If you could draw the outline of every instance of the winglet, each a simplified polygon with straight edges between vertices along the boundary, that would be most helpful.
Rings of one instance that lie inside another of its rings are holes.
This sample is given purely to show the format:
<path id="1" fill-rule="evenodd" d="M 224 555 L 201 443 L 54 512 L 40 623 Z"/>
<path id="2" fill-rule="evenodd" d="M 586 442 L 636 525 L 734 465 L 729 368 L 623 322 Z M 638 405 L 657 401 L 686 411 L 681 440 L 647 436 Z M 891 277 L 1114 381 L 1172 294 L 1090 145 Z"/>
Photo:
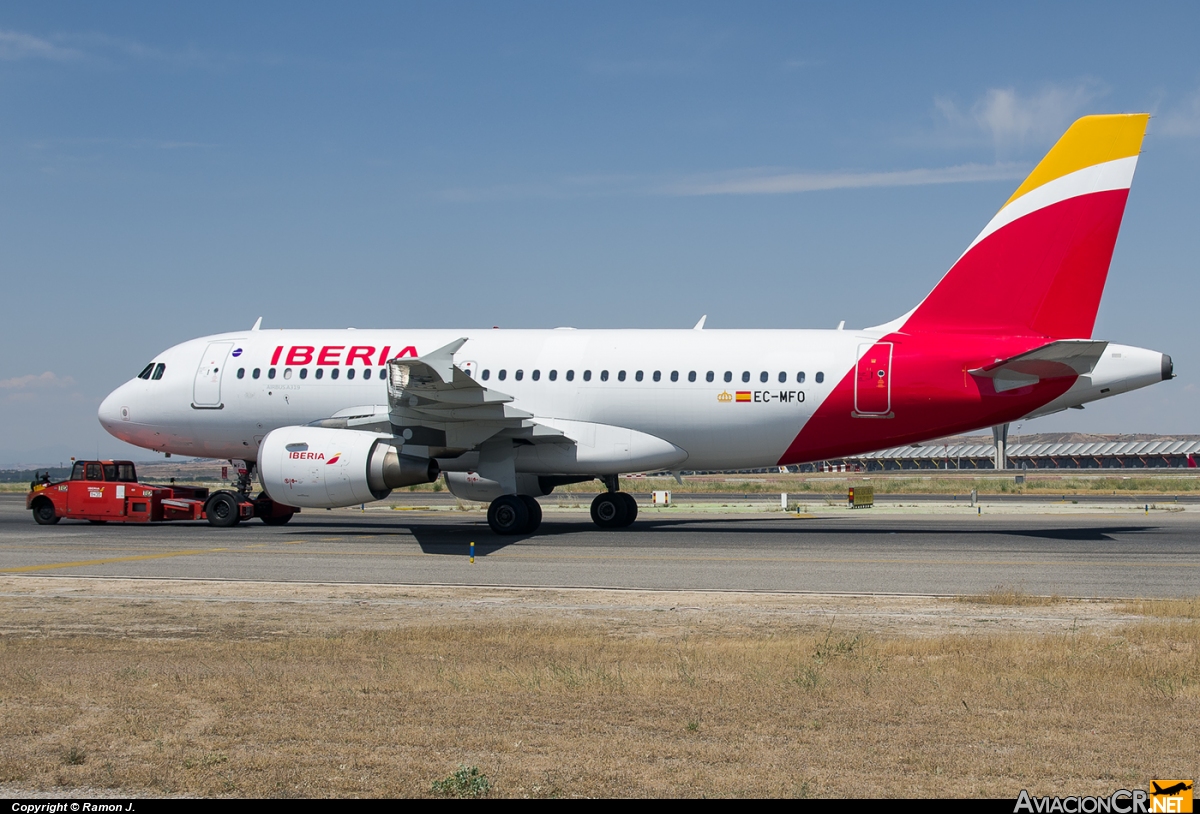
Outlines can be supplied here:
<path id="1" fill-rule="evenodd" d="M 454 378 L 453 373 L 454 367 L 453 356 L 468 340 L 465 336 L 411 361 L 411 363 L 422 363 L 427 366 L 445 383 L 452 383 Z M 399 362 L 395 363 L 400 366 Z"/>
<path id="2" fill-rule="evenodd" d="M 703 315 L 696 324 L 692 330 L 703 330 L 707 317 L 707 315 Z"/>
<path id="3" fill-rule="evenodd" d="M 259 331 L 260 329 L 263 317 L 259 316 L 250 331 Z"/>

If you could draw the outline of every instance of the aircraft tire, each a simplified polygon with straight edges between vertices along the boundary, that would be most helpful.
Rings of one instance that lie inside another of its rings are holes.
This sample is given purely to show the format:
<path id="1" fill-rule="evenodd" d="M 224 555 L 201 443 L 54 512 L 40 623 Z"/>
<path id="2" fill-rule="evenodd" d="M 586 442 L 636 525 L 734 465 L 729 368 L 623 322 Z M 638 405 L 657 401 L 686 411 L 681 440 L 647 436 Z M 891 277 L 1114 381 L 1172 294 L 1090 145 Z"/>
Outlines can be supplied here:
<path id="1" fill-rule="evenodd" d="M 626 519 L 630 513 L 626 502 L 622 498 L 620 493 L 605 493 L 600 494 L 593 500 L 590 511 L 593 522 L 600 528 L 619 528 L 626 524 Z"/>
<path id="2" fill-rule="evenodd" d="M 638 514 L 638 506 L 636 501 L 631 494 L 619 492 L 616 494 L 622 499 L 625 504 L 626 510 L 626 516 L 620 527 L 627 527 L 633 523 L 636 519 Z"/>
<path id="3" fill-rule="evenodd" d="M 234 496 L 227 492 L 218 492 L 209 499 L 205 507 L 206 516 L 210 525 L 217 527 L 232 527 L 240 523 L 240 518 L 238 502 Z"/>
<path id="4" fill-rule="evenodd" d="M 493 532 L 499 535 L 512 535 L 524 533 L 530 521 L 529 510 L 521 496 L 515 495 L 502 495 L 491 502 L 488 511 L 488 523 Z"/>
<path id="5" fill-rule="evenodd" d="M 526 506 L 529 514 L 529 520 L 525 528 L 523 533 L 530 534 L 536 531 L 540 525 L 542 520 L 542 509 L 539 502 L 535 498 L 525 495 L 518 496 Z"/>
<path id="6" fill-rule="evenodd" d="M 50 525 L 58 523 L 61 518 L 57 514 L 52 502 L 44 498 L 35 504 L 32 510 L 33 517 L 36 523 L 40 525 Z"/>

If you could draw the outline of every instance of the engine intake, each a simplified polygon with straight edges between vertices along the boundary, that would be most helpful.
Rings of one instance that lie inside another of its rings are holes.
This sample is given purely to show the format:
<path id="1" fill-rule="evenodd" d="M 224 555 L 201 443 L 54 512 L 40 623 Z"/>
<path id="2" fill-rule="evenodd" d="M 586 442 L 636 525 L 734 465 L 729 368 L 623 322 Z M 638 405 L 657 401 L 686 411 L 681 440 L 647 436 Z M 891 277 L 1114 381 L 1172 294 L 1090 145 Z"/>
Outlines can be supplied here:
<path id="1" fill-rule="evenodd" d="M 335 508 L 383 499 L 395 488 L 435 481 L 441 472 L 434 459 L 404 455 L 393 437 L 364 431 L 303 426 L 292 426 L 271 431 L 262 441 L 258 459 L 261 485 L 272 500 L 289 505 L 310 508 Z"/>

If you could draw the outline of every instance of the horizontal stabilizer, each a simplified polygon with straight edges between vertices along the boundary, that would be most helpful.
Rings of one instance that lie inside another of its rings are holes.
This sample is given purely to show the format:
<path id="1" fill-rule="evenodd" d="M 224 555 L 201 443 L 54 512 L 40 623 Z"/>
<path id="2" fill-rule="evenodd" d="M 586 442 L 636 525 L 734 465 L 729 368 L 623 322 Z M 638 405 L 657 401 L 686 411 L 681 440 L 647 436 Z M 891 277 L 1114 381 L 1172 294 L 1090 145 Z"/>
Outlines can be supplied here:
<path id="1" fill-rule="evenodd" d="M 1108 345 L 1107 341 L 1085 340 L 1059 340 L 1028 352 L 969 371 L 973 376 L 992 379 L 997 393 L 1035 384 L 1042 380 L 1090 374 L 1095 367 Z"/>

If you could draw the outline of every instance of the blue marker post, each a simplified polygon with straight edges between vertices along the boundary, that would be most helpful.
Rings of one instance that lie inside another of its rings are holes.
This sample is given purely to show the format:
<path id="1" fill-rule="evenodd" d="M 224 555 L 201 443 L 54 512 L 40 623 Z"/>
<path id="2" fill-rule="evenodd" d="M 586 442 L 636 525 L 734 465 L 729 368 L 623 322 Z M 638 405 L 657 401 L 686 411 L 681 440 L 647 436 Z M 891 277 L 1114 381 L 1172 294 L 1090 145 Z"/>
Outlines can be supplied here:
<path id="1" fill-rule="evenodd" d="M 475 560 L 475 544 L 473 540 L 470 543 L 469 555 L 470 553 L 470 564 L 474 564 Z"/>

